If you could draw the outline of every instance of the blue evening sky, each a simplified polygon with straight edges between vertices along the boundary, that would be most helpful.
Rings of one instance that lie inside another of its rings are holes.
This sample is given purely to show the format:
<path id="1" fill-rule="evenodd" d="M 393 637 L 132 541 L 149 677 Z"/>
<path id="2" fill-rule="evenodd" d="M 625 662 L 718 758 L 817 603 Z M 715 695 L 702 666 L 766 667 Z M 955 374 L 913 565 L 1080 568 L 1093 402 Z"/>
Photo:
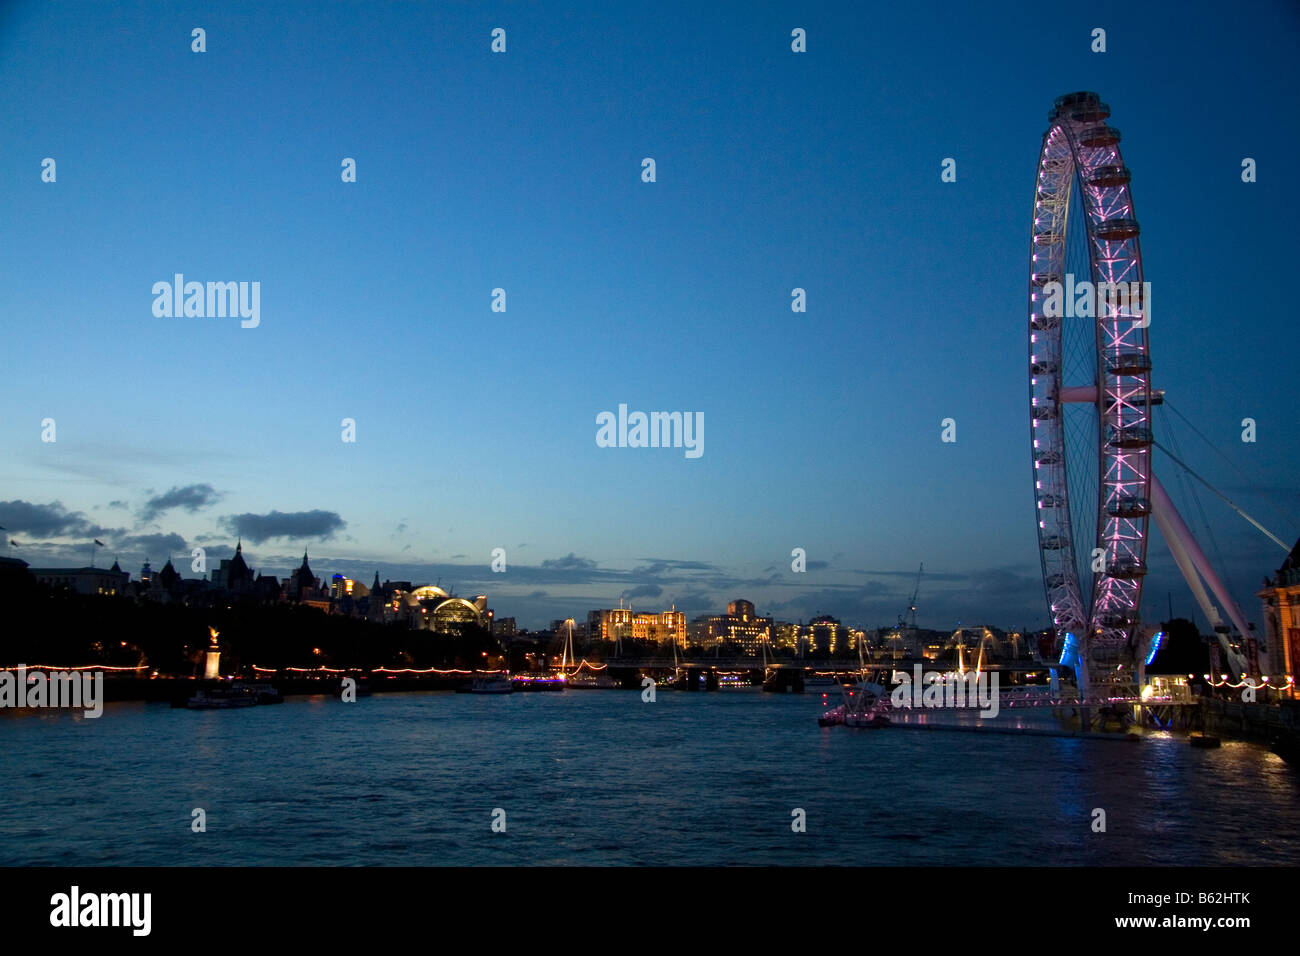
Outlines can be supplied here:
<path id="1" fill-rule="evenodd" d="M 14 4 L 0 6 L 0 395 L 0 517 L 28 562 L 84 564 L 95 536 L 133 572 L 172 553 L 187 578 L 191 546 L 227 558 L 240 529 L 253 566 L 283 575 L 308 548 L 316 572 L 442 581 L 531 627 L 619 602 L 704 613 L 742 596 L 786 621 L 825 612 L 866 627 L 894 623 L 922 561 L 921 625 L 1045 626 L 1028 452 L 1025 303 L 1031 200 L 1038 147 L 1054 97 L 1078 89 L 1098 90 L 1123 133 L 1153 300 L 1154 380 L 1229 460 L 1184 428 L 1177 434 L 1191 464 L 1289 543 L 1300 533 L 1294 323 L 1297 6 L 1290 2 L 1052 4 L 576 3 Z M 1213 541 L 1167 459 L 1156 459 L 1166 484 L 1256 622 L 1255 588 L 1285 554 L 1203 490 Z M 151 286 L 180 272 L 189 280 L 261 282 L 260 327 L 225 318 L 155 318 Z M 704 451 L 596 447 L 596 417 L 618 408 L 703 412 Z M 1191 613 L 1194 606 L 1153 526 L 1148 614 Z M 507 30 L 507 53 L 490 53 L 492 28 Z M 1241 182 L 1242 158 L 1258 161 L 1258 183 Z M 342 158 L 356 158 L 357 183 L 340 182 Z M 790 311 L 792 288 L 807 289 L 807 313 Z M 957 420 L 957 443 L 939 441 L 943 418 Z M 507 549 L 507 572 L 488 571 L 495 547 Z M 1107 30 L 1107 52 L 1090 52 L 1092 28 Z M 792 548 L 807 550 L 808 572 L 791 572 Z M 206 29 L 206 53 L 191 53 L 191 28 Z M 1257 419 L 1258 442 L 1240 441 L 1244 417 Z M 957 159 L 957 182 L 940 182 L 943 158 Z M 793 28 L 807 30 L 807 53 L 790 51 Z M 642 157 L 655 158 L 657 182 L 641 182 Z M 56 159 L 57 182 L 41 182 L 43 158 Z M 494 287 L 506 289 L 507 312 L 490 310 Z M 40 441 L 44 418 L 56 420 L 57 442 Z M 356 420 L 355 444 L 340 438 L 347 417 Z"/>

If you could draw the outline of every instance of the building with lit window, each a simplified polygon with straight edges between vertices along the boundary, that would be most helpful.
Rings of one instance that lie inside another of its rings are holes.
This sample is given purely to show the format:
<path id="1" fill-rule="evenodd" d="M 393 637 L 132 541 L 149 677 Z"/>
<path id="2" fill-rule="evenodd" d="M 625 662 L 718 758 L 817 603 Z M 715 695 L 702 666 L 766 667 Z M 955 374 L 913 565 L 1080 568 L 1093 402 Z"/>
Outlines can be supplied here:
<path id="1" fill-rule="evenodd" d="M 486 596 L 477 596 L 474 601 L 456 597 L 450 597 L 436 604 L 428 615 L 422 615 L 425 619 L 424 626 L 438 633 L 449 634 L 461 633 L 468 629 L 491 628 L 491 613 L 486 607 Z"/>
<path id="2" fill-rule="evenodd" d="M 125 592 L 130 574 L 117 570 L 90 567 L 72 568 L 40 568 L 32 567 L 27 570 L 40 582 L 51 586 L 67 588 L 84 595 L 119 595 Z"/>
<path id="3" fill-rule="evenodd" d="M 714 616 L 707 619 L 707 630 L 705 643 L 709 645 L 728 644 L 737 645 L 747 654 L 760 655 L 762 646 L 771 642 L 773 622 L 770 617 L 759 617 L 752 602 L 742 599 L 730 601 L 727 614 Z"/>
<path id="4" fill-rule="evenodd" d="M 812 619 L 808 625 L 807 646 L 810 651 L 826 651 L 833 653 L 846 646 L 846 641 L 848 633 L 840 621 L 828 615 L 823 615 Z"/>
<path id="5" fill-rule="evenodd" d="M 1300 539 L 1271 579 L 1266 580 L 1264 588 L 1256 594 L 1262 600 L 1265 623 L 1265 639 L 1268 656 L 1268 670 L 1278 677 L 1294 677 L 1300 662 Z M 1277 680 L 1277 686 L 1282 687 L 1285 680 Z"/>
<path id="6" fill-rule="evenodd" d="M 798 650 L 800 628 L 798 624 L 787 622 L 774 622 L 771 631 L 773 644 L 777 647 L 794 650 Z"/>
<path id="7" fill-rule="evenodd" d="M 673 609 L 662 612 L 635 612 L 630 608 L 621 608 L 590 610 L 587 619 L 587 634 L 590 639 L 617 643 L 627 640 L 640 640 L 663 644 L 675 643 L 684 648 L 686 643 L 687 630 L 684 612 Z"/>

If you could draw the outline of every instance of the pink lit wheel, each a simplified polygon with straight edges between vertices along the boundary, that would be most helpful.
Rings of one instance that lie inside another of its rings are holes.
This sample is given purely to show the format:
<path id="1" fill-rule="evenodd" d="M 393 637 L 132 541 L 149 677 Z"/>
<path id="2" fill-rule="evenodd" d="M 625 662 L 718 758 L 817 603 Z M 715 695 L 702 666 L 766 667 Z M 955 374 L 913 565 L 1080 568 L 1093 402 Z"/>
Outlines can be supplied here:
<path id="1" fill-rule="evenodd" d="M 1029 365 L 1032 458 L 1041 567 L 1053 623 L 1064 648 L 1061 662 L 1075 665 L 1081 690 L 1127 658 L 1138 625 L 1147 547 L 1151 473 L 1151 367 L 1147 336 L 1151 295 L 1145 284 L 1128 170 L 1119 150 L 1120 132 L 1106 123 L 1111 111 L 1094 92 L 1076 92 L 1056 99 L 1040 151 L 1034 202 L 1029 297 Z M 1085 302 L 1088 282 L 1095 289 L 1118 290 Z"/>

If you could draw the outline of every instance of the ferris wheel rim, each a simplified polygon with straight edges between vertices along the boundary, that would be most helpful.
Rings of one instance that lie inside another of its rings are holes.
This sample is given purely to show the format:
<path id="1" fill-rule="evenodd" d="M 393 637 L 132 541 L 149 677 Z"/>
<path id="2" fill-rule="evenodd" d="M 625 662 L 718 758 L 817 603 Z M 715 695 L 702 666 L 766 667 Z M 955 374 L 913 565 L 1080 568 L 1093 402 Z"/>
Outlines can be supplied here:
<path id="1" fill-rule="evenodd" d="M 1119 149 L 1120 133 L 1106 122 L 1111 112 L 1096 93 L 1082 92 L 1057 97 L 1040 148 L 1033 214 L 1029 287 L 1030 427 L 1040 559 L 1045 592 L 1057 634 L 1073 634 L 1080 654 L 1088 654 L 1094 646 L 1128 646 L 1138 623 L 1149 528 L 1151 460 L 1150 408 L 1149 285 L 1144 279 L 1138 227 L 1130 187 L 1131 176 Z M 1127 282 L 1138 297 L 1121 308 L 1093 309 L 1097 380 L 1091 385 L 1063 385 L 1064 353 L 1063 325 L 1071 311 L 1059 312 L 1064 290 L 1058 291 L 1056 315 L 1048 304 L 1051 283 L 1067 284 L 1068 221 L 1076 195 L 1086 229 L 1089 275 L 1094 294 L 1104 282 L 1111 293 Z M 1091 400 L 1097 409 L 1097 520 L 1090 557 L 1102 559 L 1103 571 L 1095 573 L 1090 601 L 1084 601 L 1079 573 L 1077 538 L 1072 517 L 1063 419 L 1066 403 Z"/>

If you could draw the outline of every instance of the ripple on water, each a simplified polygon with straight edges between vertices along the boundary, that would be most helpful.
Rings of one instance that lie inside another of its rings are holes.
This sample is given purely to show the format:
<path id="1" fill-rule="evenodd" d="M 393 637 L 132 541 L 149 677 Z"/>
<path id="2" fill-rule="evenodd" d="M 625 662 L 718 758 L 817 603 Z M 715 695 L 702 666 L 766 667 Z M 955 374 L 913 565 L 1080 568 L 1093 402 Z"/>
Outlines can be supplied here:
<path id="1" fill-rule="evenodd" d="M 1272 755 L 1245 743 L 1202 752 L 1167 734 L 1130 746 L 1076 740 L 911 732 L 859 733 L 815 726 L 819 697 L 732 692 L 665 695 L 649 706 L 635 693 L 547 694 L 492 698 L 447 694 L 378 695 L 350 705 L 324 698 L 293 699 L 278 707 L 226 713 L 176 711 L 164 705 L 109 705 L 102 720 L 0 720 L 0 745 L 8 771 L 0 781 L 0 864 L 209 865 L 493 864 L 830 865 L 850 863 L 952 865 L 1296 864 L 1300 858 L 1294 833 L 1300 820 L 1300 775 Z M 1108 809 L 1107 833 L 1091 833 L 1091 810 Z M 491 830 L 494 808 L 506 809 L 508 840 Z M 192 808 L 207 811 L 207 833 L 190 832 Z M 790 827 L 795 808 L 806 813 L 806 833 Z"/>

